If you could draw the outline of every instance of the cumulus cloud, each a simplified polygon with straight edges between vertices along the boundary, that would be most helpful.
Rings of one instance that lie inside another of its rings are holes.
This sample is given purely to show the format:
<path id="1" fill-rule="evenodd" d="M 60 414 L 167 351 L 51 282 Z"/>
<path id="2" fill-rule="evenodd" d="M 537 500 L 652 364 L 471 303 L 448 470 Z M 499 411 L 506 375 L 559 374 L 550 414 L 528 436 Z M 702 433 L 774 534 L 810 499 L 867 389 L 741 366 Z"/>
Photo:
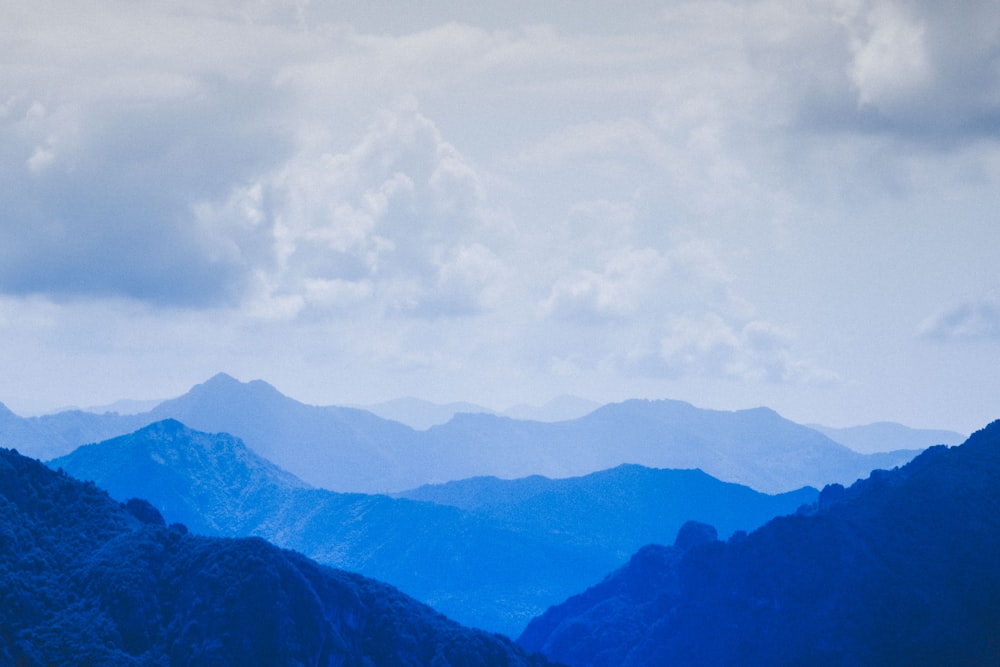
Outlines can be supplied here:
<path id="1" fill-rule="evenodd" d="M 573 320 L 582 322 L 624 318 L 637 315 L 637 311 L 644 306 L 650 306 L 649 299 L 655 292 L 668 268 L 667 259 L 654 249 L 621 248 L 606 260 L 600 271 L 582 269 L 557 281 L 549 295 L 541 304 L 544 313 L 560 319 Z"/>
<path id="2" fill-rule="evenodd" d="M 933 315 L 924 320 L 918 328 L 918 332 L 921 337 L 932 340 L 947 341 L 1000 340 L 1000 304 L 994 301 L 981 300 L 966 302 Z"/>
<path id="3" fill-rule="evenodd" d="M 433 123 L 419 112 L 412 100 L 382 112 L 356 144 L 345 152 L 324 151 L 323 146 L 307 145 L 285 163 L 246 186 L 235 188 L 227 199 L 218 203 L 202 202 L 196 210 L 208 227 L 228 226 L 244 245 L 252 230 L 261 230 L 261 243 L 253 254 L 241 247 L 241 257 L 254 257 L 259 289 L 254 298 L 287 300 L 293 294 L 301 308 L 329 309 L 366 303 L 377 312 L 437 317 L 475 314 L 493 304 L 507 270 L 504 260 L 489 244 L 500 239 L 491 226 L 484 190 L 473 165 L 442 137 Z"/>

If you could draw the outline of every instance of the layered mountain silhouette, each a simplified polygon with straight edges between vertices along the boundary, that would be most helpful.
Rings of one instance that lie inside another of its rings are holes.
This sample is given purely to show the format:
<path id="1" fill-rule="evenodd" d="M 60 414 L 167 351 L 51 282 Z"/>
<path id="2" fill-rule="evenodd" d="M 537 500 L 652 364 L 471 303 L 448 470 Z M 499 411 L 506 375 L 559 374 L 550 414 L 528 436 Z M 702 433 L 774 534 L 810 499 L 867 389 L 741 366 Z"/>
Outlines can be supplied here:
<path id="1" fill-rule="evenodd" d="M 911 459 L 915 450 L 862 456 L 812 429 L 791 422 L 764 408 L 732 412 L 704 410 L 683 402 L 634 400 L 605 406 L 577 419 L 551 423 L 518 420 L 490 414 L 459 414 L 445 424 L 419 431 L 360 409 L 309 406 L 289 398 L 261 380 L 244 383 L 221 373 L 176 399 L 163 402 L 150 412 L 134 415 L 97 415 L 78 411 L 25 419 L 8 412 L 0 415 L 0 445 L 15 447 L 43 459 L 62 455 L 80 445 L 126 434 L 156 421 L 173 418 L 204 432 L 228 432 L 244 440 L 254 451 L 312 485 L 344 492 L 397 492 L 423 485 L 480 476 L 494 476 L 511 479 L 537 474 L 556 478 L 578 476 L 628 463 L 658 468 L 698 468 L 715 477 L 773 493 L 836 482 L 850 483 L 876 468 L 890 468 Z"/>
<path id="2" fill-rule="evenodd" d="M 749 535 L 739 534 L 722 543 L 709 526 L 693 524 L 682 528 L 673 547 L 647 546 L 636 553 L 628 564 L 592 588 L 551 609 L 530 624 L 519 640 L 522 645 L 569 665 L 921 665 L 998 664 L 1000 657 L 1000 420 L 971 436 L 961 447 L 932 446 L 902 469 L 877 472 L 847 489 L 835 484 L 824 489 L 812 511 L 775 519 Z"/>
<path id="3" fill-rule="evenodd" d="M 364 577 L 321 566 L 296 553 L 277 548 L 260 539 L 228 539 L 194 536 L 178 523 L 167 527 L 158 512 L 145 501 L 114 502 L 104 491 L 54 471 L 11 450 L 0 450 L 0 663 L 12 665 L 262 665 L 542 665 L 543 658 L 530 656 L 507 639 L 462 627 L 393 588 Z"/>
<path id="4" fill-rule="evenodd" d="M 195 532 L 226 536 L 257 535 L 326 563 L 387 581 L 463 623 L 516 636 L 530 618 L 621 564 L 642 544 L 669 539 L 686 519 L 714 522 L 725 530 L 751 529 L 816 499 L 815 488 L 770 497 L 740 485 L 720 482 L 699 471 L 653 470 L 631 465 L 575 479 L 553 480 L 537 477 L 521 480 L 477 479 L 410 491 L 412 498 L 430 502 L 357 494 L 343 494 L 312 488 L 253 453 L 239 440 L 226 434 L 208 434 L 190 429 L 175 420 L 165 420 L 125 436 L 81 448 L 49 463 L 82 479 L 92 480 L 121 500 L 142 494 L 170 521 L 182 522 Z"/>
<path id="5" fill-rule="evenodd" d="M 575 396 L 561 395 L 540 406 L 525 404 L 519 404 L 502 411 L 496 411 L 477 404 L 466 402 L 456 402 L 440 404 L 412 397 L 396 399 L 380 403 L 360 407 L 384 418 L 400 422 L 418 430 L 425 430 L 433 426 L 446 423 L 458 414 L 466 413 L 477 414 L 481 413 L 494 414 L 520 420 L 527 420 L 548 422 L 565 421 L 581 417 L 598 408 L 600 404 Z"/>
<path id="6" fill-rule="evenodd" d="M 615 468 L 580 477 L 554 480 L 540 476 L 509 480 L 492 477 L 476 478 L 426 486 L 397 495 L 402 497 L 458 507 L 520 532 L 539 533 L 557 531 L 575 544 L 602 547 L 626 557 L 642 544 L 671 540 L 679 527 L 687 520 L 711 521 L 725 537 L 736 531 L 755 528 L 776 516 L 789 514 L 815 501 L 819 491 L 811 487 L 776 495 L 761 494 L 746 486 L 722 482 L 699 470 L 653 469 L 626 463 Z"/>
<path id="7" fill-rule="evenodd" d="M 901 449 L 923 449 L 937 444 L 956 445 L 964 441 L 967 436 L 953 431 L 932 429 L 916 429 L 892 422 L 877 422 L 871 424 L 842 428 L 838 428 L 809 424 L 810 427 L 855 451 L 862 453 L 873 453 L 886 452 Z"/>

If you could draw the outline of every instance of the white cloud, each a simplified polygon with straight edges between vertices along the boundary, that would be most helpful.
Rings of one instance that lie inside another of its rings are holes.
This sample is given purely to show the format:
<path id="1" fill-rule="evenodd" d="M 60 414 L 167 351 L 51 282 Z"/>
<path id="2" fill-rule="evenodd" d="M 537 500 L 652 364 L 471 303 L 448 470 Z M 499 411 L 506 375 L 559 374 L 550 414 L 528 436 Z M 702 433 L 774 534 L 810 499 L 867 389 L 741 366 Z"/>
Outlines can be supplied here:
<path id="1" fill-rule="evenodd" d="M 863 33 L 853 36 L 851 45 L 854 57 L 851 67 L 852 79 L 858 89 L 859 103 L 891 111 L 902 100 L 907 100 L 913 92 L 926 86 L 930 77 L 928 57 L 925 40 L 926 36 L 926 27 L 923 22 L 906 14 L 898 4 L 885 2 L 870 7 L 865 16 Z"/>
<path id="2" fill-rule="evenodd" d="M 839 381 L 837 374 L 796 356 L 794 350 L 794 338 L 787 331 L 761 320 L 742 321 L 713 312 L 701 314 L 682 314 L 669 318 L 665 325 L 654 330 L 647 345 L 630 350 L 622 357 L 626 370 L 639 374 L 671 378 L 700 377 L 758 383 L 799 384 L 831 383 Z"/>
<path id="3" fill-rule="evenodd" d="M 544 313 L 560 319 L 586 322 L 625 318 L 637 315 L 638 309 L 651 306 L 649 300 L 654 295 L 669 267 L 666 259 L 653 248 L 636 249 L 627 247 L 616 250 L 604 263 L 599 271 L 581 269 L 557 281 L 547 298 L 541 304 Z"/>
<path id="4" fill-rule="evenodd" d="M 411 313 L 425 317 L 474 314 L 492 305 L 507 270 L 501 257 L 488 244 L 494 243 L 485 191 L 473 165 L 441 137 L 436 127 L 409 100 L 392 110 L 383 111 L 353 148 L 338 154 L 312 144 L 303 147 L 291 160 L 257 179 L 252 185 L 235 188 L 225 203 L 202 203 L 196 208 L 206 226 L 223 230 L 240 245 L 240 254 L 262 275 L 258 283 L 267 289 L 257 297 L 285 299 L 295 293 L 303 307 L 324 308 L 365 303 L 385 313 Z M 259 229 L 261 241 L 251 253 L 245 247 Z M 270 241 L 273 260 L 266 255 Z"/>

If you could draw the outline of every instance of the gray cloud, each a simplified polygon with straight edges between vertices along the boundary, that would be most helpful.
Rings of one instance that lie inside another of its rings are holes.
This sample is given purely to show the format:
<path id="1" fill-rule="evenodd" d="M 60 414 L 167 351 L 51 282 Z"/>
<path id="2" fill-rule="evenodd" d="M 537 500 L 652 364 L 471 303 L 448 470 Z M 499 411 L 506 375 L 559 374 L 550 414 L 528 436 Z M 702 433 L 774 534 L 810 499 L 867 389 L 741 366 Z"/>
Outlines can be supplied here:
<path id="1" fill-rule="evenodd" d="M 213 230 L 202 228 L 191 212 L 192 201 L 226 192 L 234 179 L 251 172 L 287 148 L 275 133 L 260 131 L 256 121 L 261 108 L 246 104 L 250 98 L 264 97 L 240 86 L 210 85 L 204 97 L 147 105 L 121 100 L 122 109 L 78 109 L 72 102 L 56 103 L 51 112 L 41 102 L 23 103 L 0 119 L 3 166 L 2 198 L 7 208 L 0 222 L 0 242 L 6 250 L 0 257 L 0 290 L 10 294 L 44 293 L 56 297 L 121 297 L 168 305 L 213 305 L 238 302 L 249 275 L 244 258 L 219 245 Z"/>

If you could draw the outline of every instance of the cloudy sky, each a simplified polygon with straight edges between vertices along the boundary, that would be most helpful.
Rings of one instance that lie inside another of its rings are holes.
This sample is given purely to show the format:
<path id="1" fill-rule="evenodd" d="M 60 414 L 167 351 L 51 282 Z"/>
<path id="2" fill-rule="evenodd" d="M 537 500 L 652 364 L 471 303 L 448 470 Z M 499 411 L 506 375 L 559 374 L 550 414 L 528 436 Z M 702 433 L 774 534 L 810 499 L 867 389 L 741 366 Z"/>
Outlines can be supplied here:
<path id="1" fill-rule="evenodd" d="M 744 0 L 597 2 L 327 2 L 251 0 L 146 1 L 0 0 L 0 401 L 22 414 L 65 406 L 178 395 L 217 372 L 266 381 L 311 404 L 370 403 L 411 394 L 435 401 L 468 400 L 499 408 L 569 393 L 604 402 L 632 397 L 675 398 L 712 408 L 772 407 L 793 420 L 841 426 L 884 420 L 969 432 L 1000 416 L 1000 23 L 995 0 Z"/>

